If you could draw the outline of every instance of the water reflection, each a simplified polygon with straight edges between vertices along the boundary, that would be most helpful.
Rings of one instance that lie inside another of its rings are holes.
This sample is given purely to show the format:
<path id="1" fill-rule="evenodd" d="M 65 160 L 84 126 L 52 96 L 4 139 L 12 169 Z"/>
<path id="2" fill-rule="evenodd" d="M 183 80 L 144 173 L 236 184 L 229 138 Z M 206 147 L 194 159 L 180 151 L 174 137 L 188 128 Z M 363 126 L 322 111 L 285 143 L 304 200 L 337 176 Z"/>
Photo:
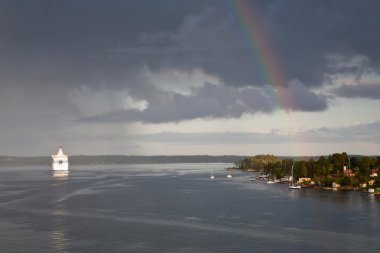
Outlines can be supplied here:
<path id="1" fill-rule="evenodd" d="M 67 195 L 69 191 L 67 183 L 68 185 L 69 171 L 52 171 L 52 179 L 62 181 L 64 182 L 61 184 L 55 185 L 52 190 L 52 205 L 53 203 L 52 210 L 52 225 L 51 238 L 52 252 L 69 252 L 68 250 L 69 240 L 67 236 L 66 224 L 66 220 L 67 208 L 65 201 L 55 201 L 58 199 L 62 199 L 62 197 Z"/>
<path id="2" fill-rule="evenodd" d="M 63 179 L 63 180 L 67 179 L 69 175 L 69 171 L 53 171 L 52 173 L 52 177 L 55 179 Z"/>
<path id="3" fill-rule="evenodd" d="M 62 230 L 55 230 L 57 231 L 53 231 L 51 237 L 52 235 L 52 252 L 68 252 L 67 248 L 69 243 L 66 235 L 66 231 Z"/>

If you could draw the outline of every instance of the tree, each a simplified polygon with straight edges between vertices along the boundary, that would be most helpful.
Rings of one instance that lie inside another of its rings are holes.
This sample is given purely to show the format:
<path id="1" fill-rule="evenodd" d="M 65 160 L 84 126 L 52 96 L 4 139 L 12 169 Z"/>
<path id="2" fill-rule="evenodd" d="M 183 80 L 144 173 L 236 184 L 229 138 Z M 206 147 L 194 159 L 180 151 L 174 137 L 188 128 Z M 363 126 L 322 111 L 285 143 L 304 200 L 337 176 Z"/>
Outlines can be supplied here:
<path id="1" fill-rule="evenodd" d="M 331 176 L 328 176 L 324 177 L 322 181 L 323 185 L 328 187 L 332 187 L 332 182 L 333 184 L 334 180 Z"/>
<path id="2" fill-rule="evenodd" d="M 341 177 L 340 183 L 342 186 L 346 186 L 351 185 L 352 181 L 350 177 L 346 176 L 345 175 L 342 179 Z"/>
<path id="3" fill-rule="evenodd" d="M 304 161 L 299 161 L 295 164 L 294 177 L 297 178 L 302 177 L 306 177 L 307 175 L 307 169 L 306 162 Z"/>
<path id="4" fill-rule="evenodd" d="M 371 159 L 367 156 L 363 156 L 361 160 L 361 164 L 360 171 L 361 175 L 364 176 L 370 175 L 370 166 L 372 163 Z"/>
<path id="5" fill-rule="evenodd" d="M 247 157 L 237 163 L 239 168 L 242 169 L 246 170 L 251 169 L 259 171 L 268 171 L 272 168 L 274 169 L 276 162 L 277 164 L 280 160 L 276 157 L 272 155 L 257 155 L 255 156 Z"/>
<path id="6" fill-rule="evenodd" d="M 307 169 L 307 176 L 312 178 L 313 176 L 314 178 L 315 172 L 314 170 L 315 166 L 315 161 L 312 159 L 310 159 L 307 163 L 306 165 Z"/>
<path id="7" fill-rule="evenodd" d="M 350 157 L 350 167 L 353 168 L 360 168 L 361 162 L 360 164 L 360 159 L 357 158 L 359 157 Z"/>
<path id="8" fill-rule="evenodd" d="M 375 180 L 375 187 L 380 187 L 380 177 L 376 177 Z"/>
<path id="9" fill-rule="evenodd" d="M 343 168 L 343 166 L 347 165 L 349 160 L 346 152 L 344 152 L 340 154 L 339 153 L 335 153 L 329 156 L 329 163 L 333 165 L 333 169 L 332 173 L 336 174 L 342 170 Z"/>

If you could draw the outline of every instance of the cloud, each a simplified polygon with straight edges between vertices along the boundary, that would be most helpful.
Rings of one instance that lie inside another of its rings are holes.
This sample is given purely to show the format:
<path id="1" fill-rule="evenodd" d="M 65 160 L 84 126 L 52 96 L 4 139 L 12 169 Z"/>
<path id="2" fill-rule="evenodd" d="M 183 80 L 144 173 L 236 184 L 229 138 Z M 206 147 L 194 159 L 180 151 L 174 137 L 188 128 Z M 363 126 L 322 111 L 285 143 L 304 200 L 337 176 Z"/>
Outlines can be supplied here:
<path id="1" fill-rule="evenodd" d="M 375 32 L 378 17 L 374 17 L 376 12 L 380 11 L 380 4 L 376 1 L 367 1 L 364 3 L 350 0 L 343 3 L 336 1 L 295 1 L 287 0 L 285 1 L 274 1 L 272 5 L 264 15 L 270 28 L 270 33 L 271 39 L 278 54 L 287 75 L 291 78 L 297 78 L 311 85 L 323 85 L 323 73 L 335 73 L 329 68 L 326 56 L 333 54 L 337 54 L 347 58 L 357 55 L 368 58 L 372 66 L 376 68 L 380 65 L 380 54 L 375 49 L 374 45 L 380 43 L 380 35 Z"/>
<path id="2" fill-rule="evenodd" d="M 326 98 L 318 95 L 308 89 L 304 84 L 297 80 L 293 80 L 290 84 L 288 88 L 266 86 L 259 88 L 244 88 L 238 89 L 221 85 L 214 85 L 206 82 L 202 87 L 192 88 L 192 94 L 184 95 L 179 93 L 157 90 L 154 93 L 160 93 L 165 98 L 154 102 L 147 99 L 149 104 L 146 109 L 142 110 L 131 109 L 114 111 L 83 118 L 79 121 L 90 122 L 144 122 L 153 123 L 176 122 L 201 118 L 239 118 L 245 113 L 255 114 L 256 113 L 271 113 L 280 108 L 292 111 L 319 111 L 327 108 Z M 278 100 L 283 100 L 281 105 Z"/>
<path id="3" fill-rule="evenodd" d="M 291 80 L 287 88 L 281 87 L 277 87 L 277 95 L 282 101 L 284 108 L 288 110 L 311 111 L 322 111 L 328 108 L 327 98 L 322 95 L 319 95 L 312 91 L 304 84 L 298 80 Z"/>
<path id="4" fill-rule="evenodd" d="M 294 143 L 292 142 L 311 143 L 358 143 L 365 142 L 378 144 L 380 139 L 380 134 L 378 130 L 380 127 L 380 121 L 376 121 L 376 122 L 364 124 L 356 124 L 348 126 L 333 128 L 320 128 L 299 132 L 286 132 L 273 129 L 265 133 L 249 132 L 206 132 L 190 133 L 168 132 L 163 132 L 151 134 L 145 134 L 130 136 L 131 140 L 145 142 L 174 143 L 185 143 L 197 145 L 222 144 L 238 145 L 243 144 Z"/>
<path id="5" fill-rule="evenodd" d="M 246 105 L 242 103 L 239 98 L 241 94 L 238 90 L 226 87 L 220 87 L 207 83 L 202 87 L 195 89 L 194 94 L 188 96 L 177 93 L 158 91 L 165 99 L 153 102 L 149 101 L 149 107 L 142 111 L 132 110 L 120 110 L 116 112 L 101 114 L 96 116 L 83 118 L 82 121 L 90 121 L 101 122 L 136 121 L 154 123 L 173 122 L 201 118 L 211 118 L 240 117 L 246 110 Z M 264 98 L 257 104 L 256 111 L 263 111 L 268 110 L 268 101 Z"/>
<path id="6" fill-rule="evenodd" d="M 380 99 L 380 83 L 376 83 L 378 84 L 371 84 L 344 86 L 342 86 L 334 90 L 335 95 L 342 97 L 351 98 L 363 98 L 376 99 Z"/>
<path id="7" fill-rule="evenodd" d="M 4 2 L 0 4 L 4 21 L 0 26 L 0 34 L 4 39 L 0 47 L 1 57 L 0 62 L 3 85 L 13 85 L 24 86 L 31 83 L 36 86 L 57 82 L 66 87 L 84 84 L 102 88 L 102 84 L 115 88 L 124 89 L 126 81 L 145 65 L 155 73 L 160 73 L 168 69 L 183 72 L 201 69 L 207 74 L 218 77 L 225 85 L 237 87 L 267 85 L 269 81 L 259 66 L 266 60 L 264 52 L 255 52 L 251 49 L 257 44 L 246 31 L 252 24 L 244 23 L 238 11 L 229 4 L 222 4 L 218 1 L 193 1 L 185 3 L 169 0 L 154 2 L 144 0 L 128 2 L 114 0 L 106 1 L 68 1 L 64 3 L 42 0 L 37 3 L 24 5 L 19 2 Z M 286 83 L 294 78 L 300 80 L 308 86 L 320 86 L 324 84 L 324 74 L 336 71 L 329 68 L 326 56 L 335 54 L 344 57 L 359 55 L 367 59 L 371 67 L 378 68 L 380 63 L 380 54 L 377 49 L 380 39 L 377 27 L 380 18 L 376 15 L 380 10 L 379 1 L 371 0 L 361 3 L 355 0 L 348 0 L 343 3 L 331 1 L 246 1 L 255 10 L 257 22 L 262 33 L 263 40 L 267 40 L 273 47 L 269 49 L 286 76 Z"/>
<path id="8" fill-rule="evenodd" d="M 248 24 L 230 1 L 210 0 L 206 2 L 202 0 L 183 1 L 169 0 L 156 1 L 142 0 L 121 1 L 117 0 L 65 1 L 40 0 L 32 3 L 25 1 L 0 1 L 0 37 L 0 108 L 0 135 L 5 137 L 4 147 L 10 147 L 13 139 L 17 139 L 19 150 L 28 148 L 24 141 L 33 136 L 30 143 L 35 143 L 46 134 L 56 142 L 69 137 L 74 132 L 79 135 L 86 133 L 90 126 L 99 127 L 101 121 L 104 132 L 116 130 L 112 127 L 131 124 L 117 124 L 137 122 L 158 124 L 168 122 L 189 121 L 189 129 L 194 119 L 211 119 L 240 118 L 245 115 L 276 114 L 280 109 L 288 112 L 320 112 L 331 109 L 329 105 L 335 97 L 340 104 L 339 97 L 362 98 L 364 102 L 379 98 L 380 52 L 378 48 L 380 37 L 378 30 L 380 3 L 376 0 L 358 1 L 354 0 L 336 1 L 285 0 L 279 1 L 246 1 L 255 12 L 255 24 Z M 263 67 L 268 60 L 268 54 L 272 55 L 284 77 L 283 87 L 272 87 L 270 77 L 277 73 Z M 258 38 L 269 46 L 267 52 L 256 50 Z M 260 38 L 254 37 L 246 31 L 256 28 L 262 32 Z M 92 131 L 94 140 L 99 132 Z"/>
<path id="9" fill-rule="evenodd" d="M 91 90 L 91 87 L 82 85 L 75 89 L 70 90 L 68 96 L 69 102 L 76 106 L 80 111 L 83 115 L 87 115 L 91 116 L 97 113 L 99 114 L 106 113 L 121 109 L 125 110 L 132 109 L 139 111 L 146 109 L 148 105 L 147 101 L 141 100 L 139 101 L 130 96 L 126 90 L 122 90 L 124 91 L 105 89 L 107 88 Z"/>
<path id="10" fill-rule="evenodd" d="M 194 88 L 202 87 L 206 83 L 211 83 L 216 85 L 220 85 L 221 83 L 220 79 L 216 76 L 213 76 L 206 73 L 201 69 L 193 69 L 189 71 L 184 71 L 173 69 L 159 70 L 161 71 L 155 72 L 151 71 L 148 67 L 144 67 L 141 74 L 142 74 L 147 82 L 152 84 L 158 89 L 165 91 L 177 93 L 184 95 L 191 95 Z"/>
<path id="11" fill-rule="evenodd" d="M 329 61 L 329 68 L 335 71 L 333 74 L 325 74 L 327 85 L 333 85 L 329 92 L 333 95 L 338 97 L 353 98 L 380 99 L 380 69 L 372 68 L 368 57 L 361 55 L 356 55 L 350 58 L 346 58 L 338 55 L 333 55 L 328 57 Z"/>

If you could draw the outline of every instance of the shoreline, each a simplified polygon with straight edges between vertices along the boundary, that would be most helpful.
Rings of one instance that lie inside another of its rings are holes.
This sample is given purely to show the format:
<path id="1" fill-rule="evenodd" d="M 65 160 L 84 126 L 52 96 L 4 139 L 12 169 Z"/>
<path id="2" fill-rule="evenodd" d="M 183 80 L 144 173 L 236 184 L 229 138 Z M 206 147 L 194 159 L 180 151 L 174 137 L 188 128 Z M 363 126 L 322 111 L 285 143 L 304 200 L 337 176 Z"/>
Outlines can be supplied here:
<path id="1" fill-rule="evenodd" d="M 345 186 L 333 187 L 327 186 L 307 185 L 299 184 L 301 187 L 301 189 L 311 189 L 327 191 L 334 191 L 332 192 L 339 191 L 343 191 L 341 192 L 348 191 L 359 191 L 365 193 L 367 193 L 373 195 L 380 195 L 380 190 L 376 190 L 376 187 L 370 188 L 369 187 L 363 188 L 352 186 Z M 247 170 L 234 167 L 229 167 L 225 169 L 228 171 L 237 170 L 243 172 L 250 173 L 254 172 L 255 173 L 263 173 L 263 171 L 250 169 Z M 369 192 L 368 189 L 374 189 L 374 192 Z M 284 184 L 287 182 L 278 182 L 280 183 L 275 183 L 278 184 Z M 262 180 L 264 179 L 259 179 Z"/>

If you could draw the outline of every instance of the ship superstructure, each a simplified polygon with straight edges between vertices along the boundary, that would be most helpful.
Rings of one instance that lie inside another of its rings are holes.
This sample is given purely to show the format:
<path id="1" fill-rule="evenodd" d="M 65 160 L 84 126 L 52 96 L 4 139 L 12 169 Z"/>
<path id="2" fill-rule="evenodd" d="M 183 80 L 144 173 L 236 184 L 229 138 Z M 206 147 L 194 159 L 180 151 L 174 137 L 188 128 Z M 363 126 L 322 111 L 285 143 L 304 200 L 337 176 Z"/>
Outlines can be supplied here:
<path id="1" fill-rule="evenodd" d="M 52 167 L 53 171 L 68 171 L 68 156 L 63 153 L 62 147 L 59 147 L 58 152 L 57 154 L 53 155 L 51 155 L 52 159 Z"/>

